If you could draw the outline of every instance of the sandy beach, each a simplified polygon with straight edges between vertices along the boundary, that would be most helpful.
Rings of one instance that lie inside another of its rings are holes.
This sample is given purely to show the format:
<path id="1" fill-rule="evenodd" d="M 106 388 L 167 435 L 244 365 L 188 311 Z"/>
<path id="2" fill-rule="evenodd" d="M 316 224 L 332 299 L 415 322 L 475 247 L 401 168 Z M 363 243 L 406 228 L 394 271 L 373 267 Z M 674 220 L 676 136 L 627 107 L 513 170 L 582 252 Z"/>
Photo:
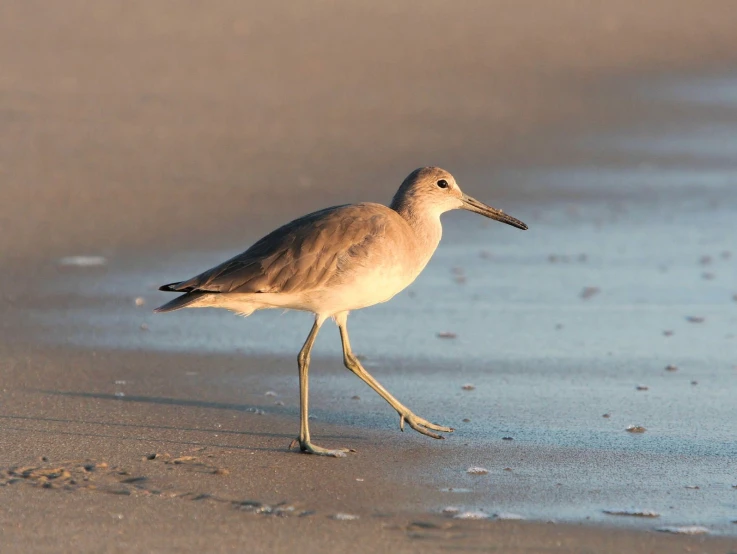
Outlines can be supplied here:
<path id="1" fill-rule="evenodd" d="M 13 0 L 0 7 L 0 280 L 0 549 L 4 552 L 266 552 L 299 551 L 714 552 L 737 551 L 737 411 L 737 289 L 735 284 L 737 181 L 737 49 L 732 2 L 507 3 L 379 2 L 369 7 L 315 1 L 285 8 L 242 2 L 27 3 Z M 156 286 L 200 271 L 244 249 L 265 231 L 315 208 L 364 200 L 387 202 L 407 172 L 426 163 L 447 167 L 467 192 L 527 222 L 525 233 L 459 213 L 444 217 L 444 242 L 420 279 L 389 303 L 353 314 L 351 336 L 369 371 L 420 415 L 458 429 L 444 442 L 399 430 L 395 413 L 342 366 L 337 331 L 329 324 L 318 339 L 311 374 L 311 428 L 321 444 L 356 448 L 346 460 L 322 459 L 287 451 L 298 427 L 296 354 L 311 324 L 308 314 L 258 313 L 246 320 L 207 311 L 152 316 L 151 309 L 168 299 Z M 95 256 L 99 265 L 80 267 L 69 256 Z"/>

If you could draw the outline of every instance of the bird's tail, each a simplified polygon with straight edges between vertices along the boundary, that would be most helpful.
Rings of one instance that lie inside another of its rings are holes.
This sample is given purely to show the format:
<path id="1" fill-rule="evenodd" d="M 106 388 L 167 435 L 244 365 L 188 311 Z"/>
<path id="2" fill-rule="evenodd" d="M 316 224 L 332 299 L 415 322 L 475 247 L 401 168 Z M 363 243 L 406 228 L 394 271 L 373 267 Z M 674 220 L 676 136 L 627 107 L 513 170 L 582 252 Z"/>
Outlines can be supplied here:
<path id="1" fill-rule="evenodd" d="M 204 296 L 213 293 L 202 291 L 194 291 L 183 294 L 159 307 L 154 310 L 155 313 L 161 313 L 173 311 L 189 306 Z M 172 285 L 164 285 L 160 290 L 175 291 L 177 289 L 165 288 Z M 173 285 L 177 285 L 177 283 L 173 284 Z"/>

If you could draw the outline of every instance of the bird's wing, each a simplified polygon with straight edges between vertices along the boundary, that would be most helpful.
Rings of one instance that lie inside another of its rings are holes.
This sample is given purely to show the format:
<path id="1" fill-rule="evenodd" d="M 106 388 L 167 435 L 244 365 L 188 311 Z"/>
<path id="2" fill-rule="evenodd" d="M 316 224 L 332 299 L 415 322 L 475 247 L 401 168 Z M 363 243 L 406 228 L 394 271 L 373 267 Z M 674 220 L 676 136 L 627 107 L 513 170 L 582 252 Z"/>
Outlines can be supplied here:
<path id="1" fill-rule="evenodd" d="M 200 291 L 226 293 L 257 293 L 261 292 L 286 293 L 298 290 L 314 290 L 337 278 L 356 264 L 360 264 L 371 244 L 384 236 L 386 227 L 392 214 L 390 208 L 377 204 L 358 204 L 332 207 L 299 218 L 279 228 L 261 239 L 244 252 L 207 271 L 188 280 L 167 286 L 166 290 L 186 292 Z"/>

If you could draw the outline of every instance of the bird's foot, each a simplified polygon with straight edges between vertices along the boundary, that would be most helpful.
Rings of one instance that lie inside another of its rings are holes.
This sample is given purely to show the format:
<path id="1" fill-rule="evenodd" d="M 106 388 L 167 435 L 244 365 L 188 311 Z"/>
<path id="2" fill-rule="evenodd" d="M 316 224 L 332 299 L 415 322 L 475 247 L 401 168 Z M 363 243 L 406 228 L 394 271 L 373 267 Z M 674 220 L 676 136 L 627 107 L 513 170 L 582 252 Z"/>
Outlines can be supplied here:
<path id="1" fill-rule="evenodd" d="M 409 426 L 416 431 L 427 436 L 437 439 L 445 439 L 445 437 L 431 431 L 431 430 L 449 433 L 454 431 L 452 427 L 447 427 L 434 424 L 416 415 L 410 411 L 405 412 L 407 413 L 399 413 L 400 417 L 400 431 L 404 431 L 405 420 Z"/>
<path id="2" fill-rule="evenodd" d="M 355 450 L 346 448 L 330 449 L 323 448 L 313 444 L 308 440 L 304 440 L 296 437 L 291 443 L 289 447 L 290 450 L 298 445 L 300 447 L 300 451 L 304 453 L 332 457 L 346 457 L 346 453 L 351 452 L 355 452 Z"/>

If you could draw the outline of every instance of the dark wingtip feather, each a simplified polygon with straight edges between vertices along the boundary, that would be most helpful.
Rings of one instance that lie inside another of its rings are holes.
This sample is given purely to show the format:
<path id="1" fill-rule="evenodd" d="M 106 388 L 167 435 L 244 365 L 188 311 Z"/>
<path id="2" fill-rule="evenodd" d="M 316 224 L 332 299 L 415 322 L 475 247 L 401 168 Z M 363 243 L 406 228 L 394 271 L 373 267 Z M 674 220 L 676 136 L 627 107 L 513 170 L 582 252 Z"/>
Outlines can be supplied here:
<path id="1" fill-rule="evenodd" d="M 177 289 L 177 288 L 180 284 L 180 282 L 174 282 L 176 283 L 165 284 L 167 285 L 160 286 L 158 290 L 168 292 L 182 292 Z"/>
<path id="2" fill-rule="evenodd" d="M 212 293 L 195 291 L 183 294 L 159 307 L 154 309 L 154 313 L 163 313 L 177 310 L 188 306 L 203 296 Z M 166 290 L 172 290 L 171 288 Z"/>

